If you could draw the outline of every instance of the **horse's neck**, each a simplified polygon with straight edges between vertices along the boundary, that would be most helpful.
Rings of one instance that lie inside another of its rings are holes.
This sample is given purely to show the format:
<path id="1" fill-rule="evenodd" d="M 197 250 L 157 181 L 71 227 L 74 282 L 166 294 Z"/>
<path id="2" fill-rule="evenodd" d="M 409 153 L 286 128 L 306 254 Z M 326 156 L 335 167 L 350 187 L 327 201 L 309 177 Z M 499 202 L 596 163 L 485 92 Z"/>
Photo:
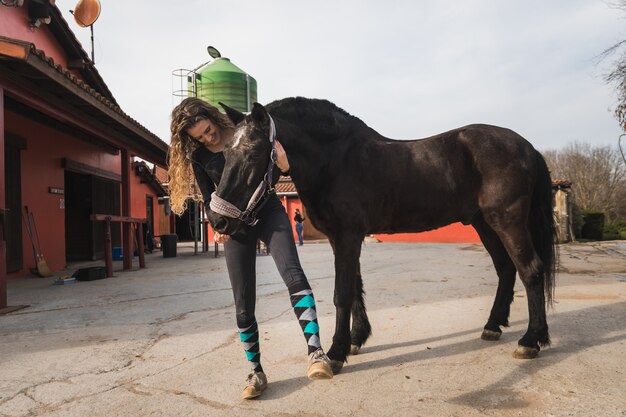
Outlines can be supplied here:
<path id="1" fill-rule="evenodd" d="M 319 176 L 322 165 L 327 158 L 324 154 L 328 152 L 329 145 L 318 139 L 310 133 L 290 123 L 285 123 L 279 132 L 277 139 L 281 144 L 285 150 L 290 167 L 290 172 L 292 179 L 297 186 L 303 187 L 307 183 L 313 182 Z"/>

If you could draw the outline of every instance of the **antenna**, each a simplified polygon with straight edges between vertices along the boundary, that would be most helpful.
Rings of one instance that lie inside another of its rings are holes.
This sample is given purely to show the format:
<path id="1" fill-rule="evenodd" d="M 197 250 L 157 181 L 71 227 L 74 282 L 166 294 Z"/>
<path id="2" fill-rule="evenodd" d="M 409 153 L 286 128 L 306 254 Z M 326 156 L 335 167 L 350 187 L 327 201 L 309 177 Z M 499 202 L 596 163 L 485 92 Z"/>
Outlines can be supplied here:
<path id="1" fill-rule="evenodd" d="M 97 20 L 101 11 L 100 0 L 80 0 L 74 10 L 70 10 L 70 12 L 74 17 L 77 24 L 81 27 L 90 27 L 91 33 L 91 59 L 93 64 L 95 64 L 94 49 L 94 44 L 93 25 Z"/>

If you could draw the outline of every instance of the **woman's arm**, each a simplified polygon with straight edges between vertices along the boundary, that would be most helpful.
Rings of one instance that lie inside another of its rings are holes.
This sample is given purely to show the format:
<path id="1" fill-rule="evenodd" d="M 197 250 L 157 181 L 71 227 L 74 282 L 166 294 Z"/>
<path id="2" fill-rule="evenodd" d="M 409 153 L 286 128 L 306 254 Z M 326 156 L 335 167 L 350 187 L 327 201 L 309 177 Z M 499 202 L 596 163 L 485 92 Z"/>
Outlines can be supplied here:
<path id="1" fill-rule="evenodd" d="M 195 178 L 200 188 L 203 198 L 204 204 L 208 209 L 211 199 L 211 195 L 215 190 L 215 185 L 209 176 L 203 168 L 197 163 L 192 163 Z"/>
<path id="2" fill-rule="evenodd" d="M 202 193 L 205 210 L 209 210 L 211 198 L 211 194 L 215 191 L 215 185 L 213 181 L 209 176 L 207 172 L 197 163 L 193 163 L 192 165 L 196 181 L 198 184 Z M 219 233 L 214 231 L 214 241 L 218 243 L 224 243 L 228 239 L 228 235 L 223 235 Z"/>

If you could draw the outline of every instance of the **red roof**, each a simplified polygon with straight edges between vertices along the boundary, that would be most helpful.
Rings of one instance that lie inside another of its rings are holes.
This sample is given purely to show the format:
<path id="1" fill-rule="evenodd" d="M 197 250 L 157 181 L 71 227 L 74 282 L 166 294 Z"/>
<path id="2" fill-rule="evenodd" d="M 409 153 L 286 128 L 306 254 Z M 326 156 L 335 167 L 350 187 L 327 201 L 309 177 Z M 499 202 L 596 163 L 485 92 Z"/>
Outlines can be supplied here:
<path id="1" fill-rule="evenodd" d="M 43 50 L 36 49 L 34 44 L 30 44 L 30 51 L 42 61 L 48 64 L 48 66 L 57 71 L 83 90 L 87 92 L 109 108 L 117 113 L 133 124 L 142 129 L 156 140 L 162 143 L 161 139 L 123 111 L 119 106 L 98 92 L 82 80 L 69 71 L 65 69 L 59 64 L 55 64 L 53 58 L 47 56 Z"/>
<path id="2" fill-rule="evenodd" d="M 156 168 L 155 175 L 158 181 L 162 184 L 167 183 L 169 182 L 169 178 L 168 171 L 158 166 L 156 166 Z"/>
<path id="3" fill-rule="evenodd" d="M 297 191 L 295 187 L 295 185 L 289 176 L 281 176 L 275 187 L 277 194 L 292 193 L 297 193 Z"/>
<path id="4" fill-rule="evenodd" d="M 62 100 L 66 104 L 82 110 L 87 117 L 92 117 L 114 129 L 118 139 L 119 146 L 126 145 L 138 152 L 136 155 L 165 166 L 168 144 L 127 114 L 114 102 L 69 71 L 58 64 L 42 50 L 37 49 L 33 43 L 0 36 L 0 65 L 5 72 L 14 77 L 16 83 L 23 85 L 27 91 L 36 87 L 49 93 L 50 98 L 48 102 L 52 103 L 56 100 Z"/>
<path id="5" fill-rule="evenodd" d="M 572 182 L 567 180 L 559 179 L 552 179 L 552 188 L 571 188 L 572 184 Z"/>

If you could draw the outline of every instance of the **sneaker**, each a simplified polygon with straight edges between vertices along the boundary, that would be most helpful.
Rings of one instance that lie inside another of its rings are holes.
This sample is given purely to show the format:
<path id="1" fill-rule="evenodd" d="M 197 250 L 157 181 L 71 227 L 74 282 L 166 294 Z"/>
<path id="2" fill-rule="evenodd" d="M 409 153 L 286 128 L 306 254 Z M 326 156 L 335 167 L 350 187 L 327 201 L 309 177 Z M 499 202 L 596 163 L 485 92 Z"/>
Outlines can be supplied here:
<path id="1" fill-rule="evenodd" d="M 242 399 L 251 399 L 260 396 L 262 392 L 266 389 L 268 384 L 266 376 L 263 372 L 253 372 L 248 375 L 246 382 L 246 386 L 242 393 Z"/>
<path id="2" fill-rule="evenodd" d="M 330 364 L 330 360 L 321 348 L 319 348 L 309 355 L 309 364 L 308 368 L 307 373 L 308 378 L 312 380 L 325 379 L 331 379 L 333 375 L 332 369 Z"/>

